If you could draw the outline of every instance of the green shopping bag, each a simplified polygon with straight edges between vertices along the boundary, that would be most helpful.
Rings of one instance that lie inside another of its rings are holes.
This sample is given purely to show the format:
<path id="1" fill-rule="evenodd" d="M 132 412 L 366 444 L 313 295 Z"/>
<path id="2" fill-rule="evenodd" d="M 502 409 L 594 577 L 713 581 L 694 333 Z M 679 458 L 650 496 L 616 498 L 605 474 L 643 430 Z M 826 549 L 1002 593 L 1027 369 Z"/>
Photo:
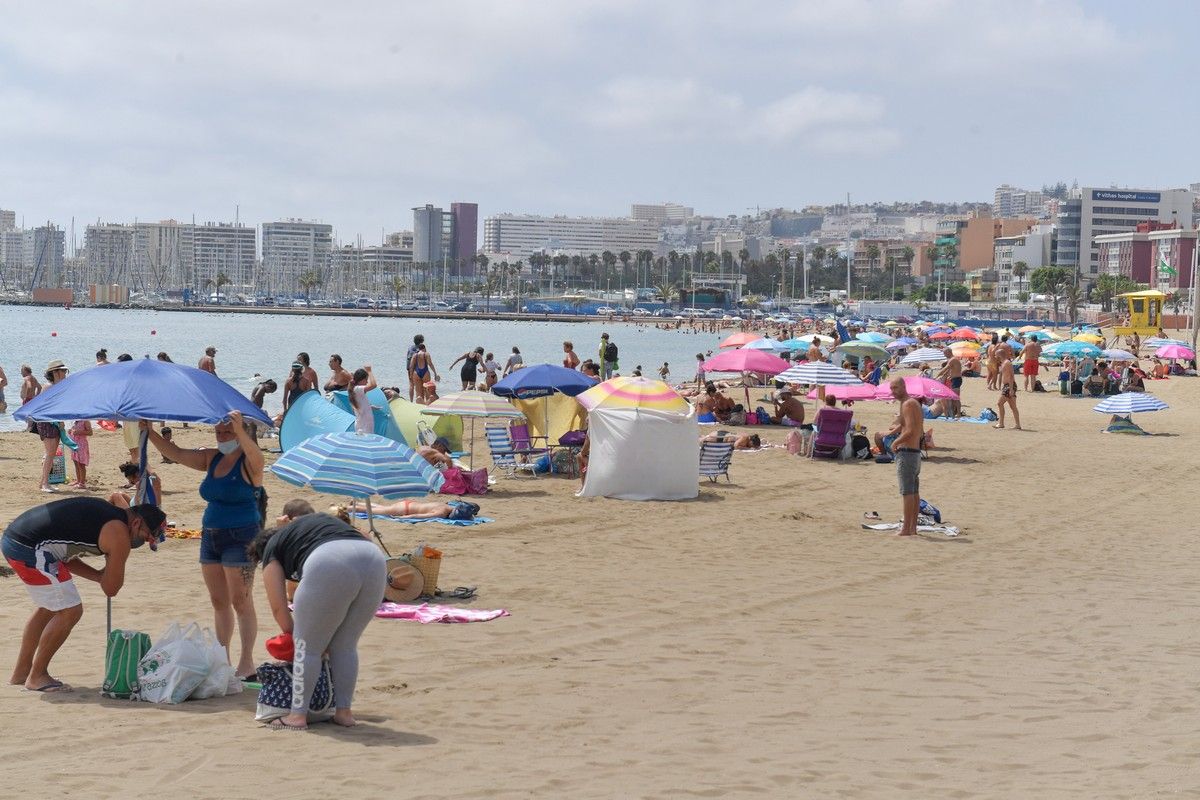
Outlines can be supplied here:
<path id="1" fill-rule="evenodd" d="M 106 650 L 105 669 L 105 677 L 101 692 L 102 696 L 119 699 L 138 699 L 139 688 L 138 671 L 139 662 L 151 647 L 150 637 L 142 632 L 122 630 L 112 630 L 108 635 Z"/>

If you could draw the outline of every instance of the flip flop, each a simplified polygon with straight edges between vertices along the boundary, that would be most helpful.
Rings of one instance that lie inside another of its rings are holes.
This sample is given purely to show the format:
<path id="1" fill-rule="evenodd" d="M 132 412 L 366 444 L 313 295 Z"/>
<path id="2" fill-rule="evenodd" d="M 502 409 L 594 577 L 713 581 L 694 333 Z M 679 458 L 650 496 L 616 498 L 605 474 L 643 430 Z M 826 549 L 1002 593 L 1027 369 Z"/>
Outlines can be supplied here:
<path id="1" fill-rule="evenodd" d="M 258 681 L 258 677 L 256 672 L 253 672 L 247 675 L 238 677 L 238 681 L 239 680 L 244 683 L 252 683 Z"/>
<path id="2" fill-rule="evenodd" d="M 864 513 L 863 518 L 866 520 L 878 521 L 882 519 L 877 511 L 873 511 Z"/>
<path id="3" fill-rule="evenodd" d="M 62 693 L 74 691 L 72 687 L 58 680 L 52 680 L 51 682 L 34 689 L 27 689 L 27 691 L 43 693 Z"/>
<path id="4" fill-rule="evenodd" d="M 264 724 L 265 727 L 275 731 L 284 730 L 299 732 L 306 731 L 308 730 L 308 726 L 298 726 L 285 723 L 281 717 Z"/>

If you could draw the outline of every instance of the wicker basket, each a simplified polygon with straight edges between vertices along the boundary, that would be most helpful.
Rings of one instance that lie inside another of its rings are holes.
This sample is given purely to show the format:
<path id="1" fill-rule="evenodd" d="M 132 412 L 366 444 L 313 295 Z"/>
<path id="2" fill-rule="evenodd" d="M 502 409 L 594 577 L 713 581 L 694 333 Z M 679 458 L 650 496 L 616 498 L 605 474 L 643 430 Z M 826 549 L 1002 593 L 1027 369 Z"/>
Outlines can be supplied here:
<path id="1" fill-rule="evenodd" d="M 423 595 L 434 596 L 437 590 L 437 581 L 442 560 L 441 558 L 427 558 L 423 556 L 414 556 L 410 555 L 407 560 L 420 571 L 424 579 L 424 586 Z"/>

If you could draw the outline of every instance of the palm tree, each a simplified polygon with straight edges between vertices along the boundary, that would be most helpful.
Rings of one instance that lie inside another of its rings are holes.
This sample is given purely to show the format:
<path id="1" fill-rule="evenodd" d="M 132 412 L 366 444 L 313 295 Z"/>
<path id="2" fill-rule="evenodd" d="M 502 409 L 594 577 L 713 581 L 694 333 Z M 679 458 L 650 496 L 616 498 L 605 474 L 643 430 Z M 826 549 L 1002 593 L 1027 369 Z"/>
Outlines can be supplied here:
<path id="1" fill-rule="evenodd" d="M 312 289 L 322 284 L 321 276 L 315 271 L 310 270 L 302 274 L 298 279 L 298 284 L 304 291 L 306 306 L 311 306 L 310 295 Z"/>
<path id="2" fill-rule="evenodd" d="M 915 251 L 913 247 L 906 245 L 901 252 L 901 257 L 905 263 L 908 278 L 911 283 L 912 276 L 912 265 L 915 258 Z"/>
<path id="3" fill-rule="evenodd" d="M 1012 267 L 1012 275 L 1018 279 L 1018 295 L 1021 291 L 1022 287 L 1022 280 L 1028 272 L 1029 268 L 1027 262 L 1023 261 L 1016 261 Z"/>
<path id="4" fill-rule="evenodd" d="M 780 286 L 779 296 L 783 296 L 784 292 L 783 289 L 786 278 L 787 269 L 791 256 L 790 250 L 786 248 L 782 248 L 779 252 L 778 257 L 781 267 L 779 287 Z M 792 284 L 794 285 L 794 271 Z"/>
<path id="5" fill-rule="evenodd" d="M 657 295 L 661 297 L 664 303 L 669 305 L 678 295 L 678 286 L 673 283 L 660 282 L 654 285 L 654 289 Z"/>
<path id="6" fill-rule="evenodd" d="M 597 254 L 593 253 L 588 256 L 587 261 L 591 269 L 593 288 L 596 288 L 596 280 L 599 274 L 599 266 L 601 262 L 600 258 Z"/>
<path id="7" fill-rule="evenodd" d="M 613 268 L 617 260 L 617 256 L 607 249 L 601 255 L 601 259 L 605 267 L 606 287 L 606 295 L 611 293 L 611 283 Z"/>
<path id="8" fill-rule="evenodd" d="M 207 279 L 205 282 L 205 286 L 214 288 L 216 294 L 220 297 L 222 287 L 231 283 L 231 279 L 223 272 L 218 272 L 218 273 L 215 279 Z"/>
<path id="9" fill-rule="evenodd" d="M 391 282 L 390 287 L 393 292 L 396 305 L 399 305 L 400 297 L 403 292 L 407 289 L 407 283 L 401 277 L 394 277 Z"/>

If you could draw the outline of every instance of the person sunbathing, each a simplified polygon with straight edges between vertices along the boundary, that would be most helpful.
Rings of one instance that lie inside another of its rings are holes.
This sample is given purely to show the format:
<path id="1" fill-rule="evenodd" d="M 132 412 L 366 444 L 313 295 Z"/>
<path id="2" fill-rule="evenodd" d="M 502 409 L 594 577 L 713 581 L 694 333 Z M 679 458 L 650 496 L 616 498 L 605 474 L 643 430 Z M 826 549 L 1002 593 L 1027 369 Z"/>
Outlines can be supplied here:
<path id="1" fill-rule="evenodd" d="M 1157 380 L 1166 379 L 1169 375 L 1169 370 L 1166 364 L 1164 364 L 1160 359 L 1154 359 L 1154 366 L 1152 372 L 1152 378 Z"/>
<path id="2" fill-rule="evenodd" d="M 771 417 L 773 424 L 784 424 L 786 419 L 787 424 L 799 426 L 804 424 L 805 416 L 804 404 L 790 391 L 785 390 L 780 392 L 774 402 L 775 413 Z"/>
<path id="3" fill-rule="evenodd" d="M 449 454 L 450 452 L 448 440 L 444 437 L 438 437 L 431 446 L 419 446 L 416 451 L 432 465 L 440 469 L 444 469 L 453 466 L 453 461 Z"/>
<path id="4" fill-rule="evenodd" d="M 706 435 L 699 440 L 701 444 L 706 443 L 719 443 L 728 442 L 733 443 L 735 450 L 756 450 L 760 449 L 762 445 L 760 437 L 756 434 L 742 435 L 737 435 L 731 434 L 725 431 L 718 431 Z"/>
<path id="5" fill-rule="evenodd" d="M 372 504 L 371 511 L 373 515 L 394 517 L 400 519 L 434 519 L 439 518 L 455 520 L 473 520 L 480 509 L 479 505 L 463 501 L 452 501 L 404 499 L 393 503 Z M 359 509 L 356 501 L 350 505 L 350 513 L 365 509 Z"/>

